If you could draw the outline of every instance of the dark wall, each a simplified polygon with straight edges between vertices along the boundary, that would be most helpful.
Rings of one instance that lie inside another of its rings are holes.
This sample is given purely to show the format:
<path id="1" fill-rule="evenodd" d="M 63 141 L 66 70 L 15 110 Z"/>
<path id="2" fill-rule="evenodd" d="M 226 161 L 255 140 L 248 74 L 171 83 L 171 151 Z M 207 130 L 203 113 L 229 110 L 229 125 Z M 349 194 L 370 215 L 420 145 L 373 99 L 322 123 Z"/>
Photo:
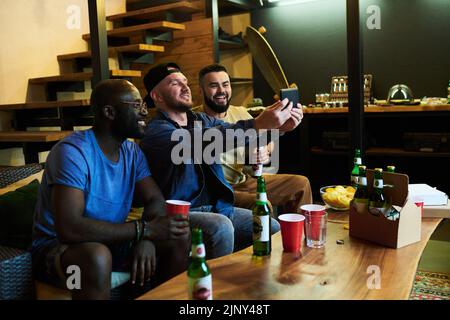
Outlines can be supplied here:
<path id="1" fill-rule="evenodd" d="M 388 90 L 394 83 L 404 83 L 410 86 L 416 98 L 435 96 L 443 97 L 447 96 L 447 86 L 450 76 L 450 0 L 360 0 L 361 18 L 363 29 L 363 38 L 364 72 L 374 75 L 373 89 L 375 98 L 386 99 Z M 295 82 L 299 87 L 302 103 L 314 103 L 316 93 L 330 92 L 331 76 L 347 74 L 346 50 L 346 21 L 345 0 L 321 0 L 314 2 L 256 10 L 251 13 L 253 27 L 265 26 L 267 30 L 265 36 L 276 54 L 290 83 Z M 254 96 L 263 98 L 265 104 L 270 104 L 272 100 L 272 91 L 263 78 L 257 67 L 254 67 Z M 366 12 L 368 5 L 378 5 L 381 10 L 381 30 L 369 30 L 366 26 L 366 21 L 369 16 Z"/>

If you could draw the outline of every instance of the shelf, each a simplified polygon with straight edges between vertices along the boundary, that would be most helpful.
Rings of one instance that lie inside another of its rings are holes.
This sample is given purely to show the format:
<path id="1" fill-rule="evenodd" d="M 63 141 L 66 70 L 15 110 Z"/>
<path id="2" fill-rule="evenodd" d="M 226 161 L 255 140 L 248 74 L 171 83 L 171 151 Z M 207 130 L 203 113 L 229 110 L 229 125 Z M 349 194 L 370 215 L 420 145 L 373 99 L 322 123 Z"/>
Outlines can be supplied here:
<path id="1" fill-rule="evenodd" d="M 223 50 L 242 49 L 247 47 L 247 45 L 245 42 L 239 43 L 232 41 L 227 40 L 219 39 L 219 49 L 222 50 Z"/>
<path id="2" fill-rule="evenodd" d="M 445 105 L 407 105 L 385 106 L 369 106 L 364 108 L 365 113 L 387 113 L 410 112 L 429 112 L 450 111 L 450 103 Z M 317 114 L 340 113 L 348 113 L 348 107 L 339 107 L 335 108 L 305 108 L 304 111 L 305 114 Z"/>
<path id="3" fill-rule="evenodd" d="M 372 148 L 368 148 L 365 153 L 366 156 L 386 156 L 409 157 L 450 157 L 450 152 L 427 152 L 411 151 L 407 151 L 401 148 L 386 148 L 374 147 Z"/>
<path id="4" fill-rule="evenodd" d="M 387 148 L 374 147 L 368 148 L 365 152 L 364 156 L 373 156 L 404 157 L 419 157 L 421 158 L 426 157 L 435 158 L 450 157 L 450 152 L 428 152 L 410 151 L 406 151 L 401 148 Z M 348 156 L 348 150 L 326 150 L 316 146 L 310 149 L 311 154 L 317 155 L 332 156 Z"/>
<path id="5" fill-rule="evenodd" d="M 323 149 L 320 147 L 315 146 L 310 149 L 310 152 L 313 154 L 318 155 L 337 156 L 348 156 L 348 153 L 350 153 L 346 150 L 327 150 Z"/>

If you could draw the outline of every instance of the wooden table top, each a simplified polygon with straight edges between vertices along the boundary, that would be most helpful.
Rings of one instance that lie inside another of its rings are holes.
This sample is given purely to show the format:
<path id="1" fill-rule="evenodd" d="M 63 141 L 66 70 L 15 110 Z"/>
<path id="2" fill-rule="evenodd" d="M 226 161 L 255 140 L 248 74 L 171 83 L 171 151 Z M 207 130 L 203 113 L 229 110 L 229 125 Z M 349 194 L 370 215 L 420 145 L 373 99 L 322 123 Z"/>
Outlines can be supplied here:
<path id="1" fill-rule="evenodd" d="M 421 241 L 399 249 L 392 249 L 354 238 L 349 238 L 349 231 L 344 228 L 348 220 L 348 213 L 329 214 L 326 245 L 323 249 L 309 249 L 303 241 L 301 254 L 283 253 L 280 231 L 272 237 L 272 254 L 268 257 L 252 257 L 252 246 L 234 254 L 207 261 L 212 273 L 213 285 L 213 299 L 218 300 L 312 300 L 335 299 L 408 299 L 420 257 L 429 238 L 441 220 L 437 218 L 423 218 L 422 223 L 422 237 Z M 185 272 L 141 296 L 139 300 L 188 300 L 187 277 Z M 380 266 L 381 289 L 369 289 L 367 283 L 373 283 L 374 272 L 371 266 Z M 336 240 L 344 240 L 344 244 L 338 245 Z"/>

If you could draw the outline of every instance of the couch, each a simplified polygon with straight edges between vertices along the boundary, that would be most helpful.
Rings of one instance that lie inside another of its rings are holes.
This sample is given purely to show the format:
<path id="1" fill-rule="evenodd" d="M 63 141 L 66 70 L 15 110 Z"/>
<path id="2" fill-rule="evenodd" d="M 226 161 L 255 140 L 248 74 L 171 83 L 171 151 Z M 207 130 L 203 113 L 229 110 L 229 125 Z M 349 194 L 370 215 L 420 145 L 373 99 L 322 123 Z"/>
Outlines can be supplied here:
<path id="1" fill-rule="evenodd" d="M 34 208 L 36 202 L 39 185 L 42 178 L 44 164 L 33 164 L 17 167 L 0 167 L 0 300 L 5 299 L 71 299 L 71 294 L 69 290 L 64 290 L 33 279 L 32 275 L 31 256 L 27 250 L 31 243 L 31 237 Z M 111 283 L 111 298 L 116 299 L 126 298 L 127 291 L 125 284 L 130 280 L 130 274 L 122 272 L 113 272 Z M 133 211 L 133 218 L 139 218 L 139 212 Z"/>

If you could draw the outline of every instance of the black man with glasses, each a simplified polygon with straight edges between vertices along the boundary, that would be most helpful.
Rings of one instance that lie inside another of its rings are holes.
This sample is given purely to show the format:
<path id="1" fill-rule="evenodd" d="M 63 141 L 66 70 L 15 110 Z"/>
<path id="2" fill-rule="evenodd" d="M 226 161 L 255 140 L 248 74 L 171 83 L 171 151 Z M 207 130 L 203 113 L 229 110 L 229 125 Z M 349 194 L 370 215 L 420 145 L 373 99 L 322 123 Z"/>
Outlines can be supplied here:
<path id="1" fill-rule="evenodd" d="M 189 246 L 189 225 L 186 217 L 166 217 L 162 193 L 152 178 L 145 156 L 137 145 L 127 138 L 142 138 L 144 131 L 147 108 L 135 86 L 124 80 L 105 80 L 98 84 L 92 92 L 91 101 L 95 119 L 93 129 L 76 132 L 62 140 L 53 147 L 47 159 L 35 211 L 32 251 L 34 273 L 38 279 L 63 288 L 72 289 L 72 298 L 77 299 L 110 299 L 112 271 L 129 272 L 133 287 L 148 285 L 155 286 L 186 269 Z M 135 195 L 144 206 L 143 220 L 126 222 Z M 74 270 L 73 265 L 79 268 L 81 287 L 68 286 L 69 270 Z"/>

